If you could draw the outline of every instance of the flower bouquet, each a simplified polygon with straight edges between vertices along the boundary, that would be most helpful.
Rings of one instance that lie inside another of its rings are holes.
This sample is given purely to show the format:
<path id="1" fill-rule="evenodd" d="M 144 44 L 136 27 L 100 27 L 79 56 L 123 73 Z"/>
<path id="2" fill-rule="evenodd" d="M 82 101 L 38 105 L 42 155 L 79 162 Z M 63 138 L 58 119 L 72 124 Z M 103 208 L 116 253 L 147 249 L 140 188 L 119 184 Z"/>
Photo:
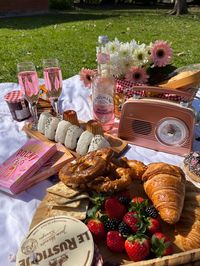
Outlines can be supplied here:
<path id="1" fill-rule="evenodd" d="M 103 64 L 104 68 L 108 67 L 111 74 L 115 77 L 116 82 L 115 103 L 116 114 L 119 115 L 121 106 L 125 100 L 138 94 L 143 97 L 146 96 L 146 92 L 141 90 L 137 91 L 133 89 L 139 86 L 157 86 L 166 79 L 169 78 L 169 74 L 175 69 L 170 63 L 172 58 L 173 51 L 169 43 L 162 40 L 157 40 L 153 43 L 145 44 L 144 43 L 140 44 L 133 39 L 129 42 L 120 42 L 116 37 L 115 40 L 107 42 L 101 49 L 101 54 L 97 53 L 97 62 Z M 95 76 L 96 72 L 95 70 L 87 69 L 82 69 L 80 72 L 80 78 L 84 83 L 86 87 L 90 87 L 94 76 Z M 180 97 L 178 97 L 174 94 L 154 93 L 150 92 L 147 96 L 155 96 L 159 98 L 164 98 L 169 100 L 180 101 Z"/>

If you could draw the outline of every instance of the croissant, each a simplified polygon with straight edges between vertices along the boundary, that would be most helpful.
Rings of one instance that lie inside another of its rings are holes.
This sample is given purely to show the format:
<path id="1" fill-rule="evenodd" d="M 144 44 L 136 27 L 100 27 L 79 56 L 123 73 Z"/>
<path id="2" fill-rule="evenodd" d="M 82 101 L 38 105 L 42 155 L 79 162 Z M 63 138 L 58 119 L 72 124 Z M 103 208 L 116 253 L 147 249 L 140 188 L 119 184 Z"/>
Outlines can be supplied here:
<path id="1" fill-rule="evenodd" d="M 191 182 L 187 181 L 186 186 L 186 192 L 184 205 L 182 213 L 179 222 L 175 225 L 176 233 L 177 233 L 175 237 L 175 244 L 180 248 L 185 251 L 200 248 L 200 189 L 194 186 Z"/>
<path id="2" fill-rule="evenodd" d="M 185 184 L 186 180 L 183 172 L 178 166 L 162 163 L 152 163 L 148 165 L 147 170 L 143 173 L 142 179 L 144 182 L 144 189 L 146 193 L 158 211 L 162 219 L 166 222 L 170 224 L 175 224 L 179 220 L 182 210 L 184 202 L 185 192 Z"/>

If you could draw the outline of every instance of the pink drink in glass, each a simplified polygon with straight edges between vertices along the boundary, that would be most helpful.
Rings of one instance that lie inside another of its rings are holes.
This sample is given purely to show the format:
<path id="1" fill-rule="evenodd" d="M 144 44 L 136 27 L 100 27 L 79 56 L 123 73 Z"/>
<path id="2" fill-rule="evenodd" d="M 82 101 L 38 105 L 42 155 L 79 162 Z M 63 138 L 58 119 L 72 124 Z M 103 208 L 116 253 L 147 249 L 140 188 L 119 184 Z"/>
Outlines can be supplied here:
<path id="1" fill-rule="evenodd" d="M 53 98 L 57 99 L 60 95 L 62 90 L 62 76 L 60 67 L 49 67 L 44 69 L 44 73 L 45 85 L 48 91 L 47 94 L 49 98 Z"/>
<path id="2" fill-rule="evenodd" d="M 18 78 L 22 93 L 22 95 L 23 93 L 28 101 L 28 102 L 33 103 L 37 103 L 39 95 L 39 83 L 37 73 L 36 71 L 23 71 L 18 73 Z"/>

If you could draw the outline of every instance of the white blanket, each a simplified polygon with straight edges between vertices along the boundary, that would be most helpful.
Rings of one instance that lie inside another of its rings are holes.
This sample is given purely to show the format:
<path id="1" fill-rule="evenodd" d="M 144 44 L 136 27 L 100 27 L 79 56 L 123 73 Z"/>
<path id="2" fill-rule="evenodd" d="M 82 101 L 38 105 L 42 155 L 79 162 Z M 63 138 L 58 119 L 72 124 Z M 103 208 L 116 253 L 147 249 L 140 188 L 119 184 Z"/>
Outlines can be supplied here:
<path id="1" fill-rule="evenodd" d="M 50 181 L 46 180 L 23 192 L 16 196 L 12 197 L 0 191 L 0 265 L 5 266 L 15 265 L 15 262 L 12 262 L 13 256 L 17 251 L 21 241 L 25 237 L 35 211 L 40 202 L 43 198 L 47 187 L 52 185 Z M 13 121 L 7 105 L 3 98 L 6 93 L 15 89 L 19 89 L 18 85 L 14 83 L 5 83 L 0 85 L 0 164 L 4 162 L 8 157 L 24 144 L 27 140 L 27 135 L 21 130 L 25 122 L 19 122 Z M 79 119 L 87 121 L 86 120 L 91 119 L 91 104 L 89 100 L 90 91 L 86 89 L 80 80 L 78 75 L 77 75 L 63 82 L 63 91 L 59 101 L 60 112 L 66 109 L 73 109 L 77 111 Z M 183 161 L 183 157 L 173 155 L 139 147 L 130 144 L 130 149 L 126 152 L 126 156 L 131 159 L 141 160 L 146 164 L 157 161 L 161 161 L 181 166 Z M 199 150 L 199 143 L 194 141 L 194 150 Z M 200 109 L 199 101 L 195 100 L 194 104 L 197 109 Z M 196 133 L 200 136 L 199 131 L 198 129 Z"/>

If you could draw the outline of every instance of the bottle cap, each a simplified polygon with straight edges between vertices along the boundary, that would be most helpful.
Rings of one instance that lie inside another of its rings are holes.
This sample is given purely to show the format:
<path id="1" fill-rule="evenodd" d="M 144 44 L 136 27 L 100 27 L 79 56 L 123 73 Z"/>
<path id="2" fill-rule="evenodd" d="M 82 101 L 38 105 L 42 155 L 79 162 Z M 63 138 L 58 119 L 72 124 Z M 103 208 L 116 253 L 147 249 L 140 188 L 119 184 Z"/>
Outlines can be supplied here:
<path id="1" fill-rule="evenodd" d="M 94 120 L 89 120 L 86 125 L 86 130 L 90 132 L 95 135 L 102 135 L 103 137 L 103 129 L 101 125 L 98 121 Z"/>
<path id="2" fill-rule="evenodd" d="M 108 36 L 99 36 L 98 39 L 98 43 L 101 44 L 105 44 L 109 42 Z"/>
<path id="3" fill-rule="evenodd" d="M 76 112 L 73 110 L 66 110 L 68 111 L 64 111 L 63 115 L 63 119 L 71 123 L 71 124 L 79 126 L 80 125 L 78 120 Z"/>

